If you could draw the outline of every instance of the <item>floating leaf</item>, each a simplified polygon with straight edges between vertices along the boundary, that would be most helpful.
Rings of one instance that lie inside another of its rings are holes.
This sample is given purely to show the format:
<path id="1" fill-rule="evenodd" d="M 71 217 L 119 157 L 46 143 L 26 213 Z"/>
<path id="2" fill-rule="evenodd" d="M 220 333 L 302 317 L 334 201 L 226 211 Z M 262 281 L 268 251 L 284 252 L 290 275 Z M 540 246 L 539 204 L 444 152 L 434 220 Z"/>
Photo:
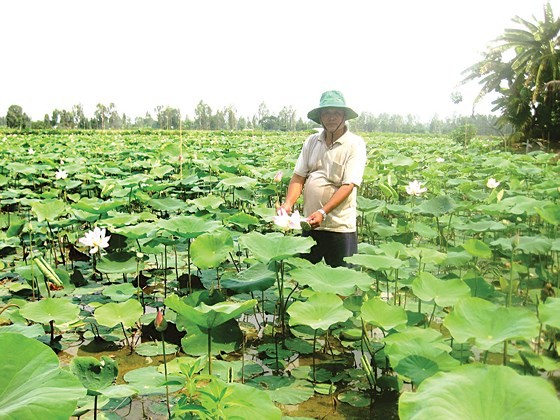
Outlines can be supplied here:
<path id="1" fill-rule="evenodd" d="M 19 310 L 20 314 L 27 319 L 44 324 L 48 324 L 51 320 L 56 324 L 70 323 L 79 319 L 79 314 L 80 310 L 78 306 L 64 299 L 58 298 L 47 298 L 40 301 L 32 302 L 27 303 L 24 307 Z"/>
<path id="2" fill-rule="evenodd" d="M 136 299 L 131 299 L 121 303 L 113 303 L 115 302 L 108 303 L 97 308 L 94 313 L 95 318 L 99 324 L 109 327 L 113 327 L 121 322 L 126 327 L 132 327 L 139 319 L 143 312 L 141 304 Z"/>

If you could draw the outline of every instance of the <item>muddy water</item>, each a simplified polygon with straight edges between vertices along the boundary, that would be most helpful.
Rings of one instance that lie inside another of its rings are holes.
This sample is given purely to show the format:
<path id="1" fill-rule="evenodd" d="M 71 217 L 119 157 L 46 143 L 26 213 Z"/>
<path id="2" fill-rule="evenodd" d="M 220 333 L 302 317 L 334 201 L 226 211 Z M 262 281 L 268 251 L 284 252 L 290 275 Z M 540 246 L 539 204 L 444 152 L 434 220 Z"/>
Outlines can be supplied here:
<path id="1" fill-rule="evenodd" d="M 285 416 L 318 419 L 398 419 L 396 396 L 392 396 L 385 398 L 377 397 L 372 407 L 358 408 L 346 403 L 340 402 L 331 396 L 314 393 L 313 397 L 303 403 L 295 405 L 278 405 Z M 74 356 L 92 356 L 99 359 L 103 356 L 110 357 L 117 362 L 119 370 L 117 383 L 125 383 L 123 377 L 127 372 L 139 368 L 153 366 L 158 366 L 163 363 L 163 356 L 149 357 L 141 356 L 116 344 L 96 341 L 80 344 L 75 343 L 58 354 L 62 365 L 68 365 Z M 152 396 L 148 397 L 136 397 L 119 405 L 114 405 L 106 411 L 112 412 L 122 418 L 133 419 L 145 419 L 162 420 L 167 418 L 164 406 L 165 400 L 163 396 Z M 292 368 L 296 365 L 312 365 L 312 357 L 298 358 Z M 316 359 L 317 368 L 324 366 L 328 359 L 317 354 Z M 256 361 L 256 358 L 246 354 L 246 360 Z M 80 419 L 93 418 L 93 413 L 89 413 Z M 168 356 L 166 360 L 170 361 L 174 356 Z"/>

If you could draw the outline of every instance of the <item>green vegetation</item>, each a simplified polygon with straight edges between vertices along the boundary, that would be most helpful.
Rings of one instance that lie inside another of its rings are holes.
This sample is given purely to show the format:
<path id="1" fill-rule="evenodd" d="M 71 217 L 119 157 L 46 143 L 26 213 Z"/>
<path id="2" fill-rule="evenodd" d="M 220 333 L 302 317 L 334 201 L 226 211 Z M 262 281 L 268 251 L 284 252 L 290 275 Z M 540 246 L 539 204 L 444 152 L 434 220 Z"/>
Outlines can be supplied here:
<path id="1" fill-rule="evenodd" d="M 522 155 L 501 151 L 501 143 L 491 138 L 474 138 L 462 145 L 445 136 L 365 134 L 369 156 L 364 181 L 358 192 L 360 252 L 348 259 L 351 269 L 312 265 L 297 256 L 310 248 L 312 240 L 273 225 L 274 205 L 283 194 L 304 136 L 295 133 L 147 132 L 12 133 L 0 138 L 0 350 L 9 368 L 0 382 L 1 416 L 67 418 L 70 414 L 108 415 L 141 402 L 150 413 L 186 418 L 218 418 L 250 413 L 257 418 L 280 418 L 281 413 L 300 416 L 325 416 L 335 409 L 341 417 L 365 418 L 388 400 L 402 419 L 432 416 L 485 418 L 525 416 L 541 418 L 560 409 L 555 379 L 560 371 L 558 352 L 560 261 L 560 166 L 556 155 L 540 151 Z M 117 363 L 103 358 L 122 354 Z M 58 403 L 45 402 L 52 391 Z"/>

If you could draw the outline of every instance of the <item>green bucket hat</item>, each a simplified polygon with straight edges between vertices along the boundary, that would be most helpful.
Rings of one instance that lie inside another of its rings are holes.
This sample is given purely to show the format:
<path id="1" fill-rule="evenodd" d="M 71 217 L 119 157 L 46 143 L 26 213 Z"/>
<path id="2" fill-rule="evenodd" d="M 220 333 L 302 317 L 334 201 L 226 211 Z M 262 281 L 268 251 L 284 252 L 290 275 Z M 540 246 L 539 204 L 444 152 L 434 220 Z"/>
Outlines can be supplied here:
<path id="1" fill-rule="evenodd" d="M 358 117 L 358 115 L 355 111 L 348 107 L 347 107 L 343 96 L 341 92 L 334 90 L 324 92 L 321 96 L 319 107 L 312 110 L 306 116 L 311 120 L 321 125 L 320 117 L 320 113 L 322 109 L 327 108 L 339 108 L 345 110 L 345 119 L 347 120 L 352 119 Z"/>

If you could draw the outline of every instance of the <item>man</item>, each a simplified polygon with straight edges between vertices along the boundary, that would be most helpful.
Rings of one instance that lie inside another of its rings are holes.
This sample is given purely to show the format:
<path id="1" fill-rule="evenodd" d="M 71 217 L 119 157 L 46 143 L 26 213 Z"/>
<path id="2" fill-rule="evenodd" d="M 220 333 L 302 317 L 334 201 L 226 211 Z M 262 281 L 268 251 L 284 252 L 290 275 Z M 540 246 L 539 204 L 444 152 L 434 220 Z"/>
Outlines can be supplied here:
<path id="1" fill-rule="evenodd" d="M 285 202 L 280 206 L 290 215 L 294 205 L 303 191 L 304 214 L 313 230 L 303 231 L 303 236 L 311 236 L 316 242 L 309 254 L 302 255 L 314 264 L 324 258 L 326 263 L 333 267 L 346 265 L 343 258 L 357 253 L 356 210 L 357 187 L 361 184 L 366 163 L 366 147 L 363 139 L 349 131 L 344 121 L 355 118 L 359 115 L 345 104 L 344 96 L 338 91 L 327 91 L 322 94 L 319 106 L 308 113 L 308 118 L 323 126 L 323 132 L 309 136 L 304 143 L 289 184 Z"/>

